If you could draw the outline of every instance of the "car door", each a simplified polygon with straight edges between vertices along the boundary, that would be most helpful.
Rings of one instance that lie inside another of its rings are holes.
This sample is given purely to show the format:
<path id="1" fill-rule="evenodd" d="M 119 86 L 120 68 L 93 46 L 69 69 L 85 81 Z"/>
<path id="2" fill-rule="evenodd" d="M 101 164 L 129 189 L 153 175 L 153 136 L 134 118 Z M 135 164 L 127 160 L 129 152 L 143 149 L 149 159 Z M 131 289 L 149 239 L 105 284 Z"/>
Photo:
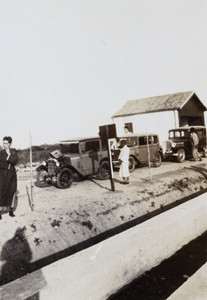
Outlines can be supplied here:
<path id="1" fill-rule="evenodd" d="M 98 140 L 89 140 L 91 141 L 86 141 L 81 143 L 81 167 L 83 171 L 83 175 L 88 175 L 97 173 L 97 172 L 99 165 L 99 160 L 98 153 L 100 150 L 100 141 Z"/>
<path id="2" fill-rule="evenodd" d="M 149 141 L 150 155 L 150 161 L 154 161 L 155 157 L 155 155 L 158 151 L 159 147 L 159 142 L 158 137 L 157 135 L 153 135 L 149 137 Z"/>
<path id="3" fill-rule="evenodd" d="M 147 140 L 147 136 L 140 136 L 138 140 L 139 140 L 139 146 L 138 144 L 139 149 L 138 158 L 140 163 L 143 164 L 141 163 L 146 163 L 148 160 L 148 153 Z"/>

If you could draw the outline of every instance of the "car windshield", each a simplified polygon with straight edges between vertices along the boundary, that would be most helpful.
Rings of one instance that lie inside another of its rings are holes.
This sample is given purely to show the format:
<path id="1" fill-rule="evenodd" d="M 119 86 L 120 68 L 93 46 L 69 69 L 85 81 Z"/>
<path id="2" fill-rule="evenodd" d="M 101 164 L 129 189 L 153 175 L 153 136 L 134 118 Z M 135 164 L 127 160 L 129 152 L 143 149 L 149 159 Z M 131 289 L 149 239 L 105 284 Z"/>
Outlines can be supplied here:
<path id="1" fill-rule="evenodd" d="M 174 131 L 170 131 L 169 134 L 169 138 L 178 138 L 187 137 L 188 133 L 187 135 L 187 131 L 181 130 L 178 130 Z"/>
<path id="2" fill-rule="evenodd" d="M 70 153 L 77 153 L 78 155 L 79 151 L 79 144 L 77 143 L 72 143 L 68 144 L 63 144 L 59 145 L 61 146 L 61 151 L 63 154 Z"/>

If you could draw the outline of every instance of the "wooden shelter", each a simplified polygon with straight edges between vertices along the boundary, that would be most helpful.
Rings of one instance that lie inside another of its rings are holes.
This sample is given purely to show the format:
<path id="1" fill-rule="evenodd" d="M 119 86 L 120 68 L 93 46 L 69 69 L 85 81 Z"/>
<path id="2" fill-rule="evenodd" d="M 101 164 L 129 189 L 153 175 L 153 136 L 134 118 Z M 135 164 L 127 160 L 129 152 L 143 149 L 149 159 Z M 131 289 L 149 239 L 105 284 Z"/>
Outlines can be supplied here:
<path id="1" fill-rule="evenodd" d="M 165 95 L 146 98 L 135 100 L 131 100 L 127 101 L 125 105 L 112 116 L 112 118 L 117 128 L 118 135 L 121 135 L 123 131 L 123 128 L 126 124 L 133 132 L 137 132 L 150 129 L 150 131 L 154 129 L 159 133 L 164 136 L 165 135 L 164 139 L 166 139 L 168 130 L 172 128 L 190 125 L 205 125 L 204 112 L 207 110 L 205 105 L 201 101 L 196 94 L 192 90 L 187 92 L 183 92 Z"/>

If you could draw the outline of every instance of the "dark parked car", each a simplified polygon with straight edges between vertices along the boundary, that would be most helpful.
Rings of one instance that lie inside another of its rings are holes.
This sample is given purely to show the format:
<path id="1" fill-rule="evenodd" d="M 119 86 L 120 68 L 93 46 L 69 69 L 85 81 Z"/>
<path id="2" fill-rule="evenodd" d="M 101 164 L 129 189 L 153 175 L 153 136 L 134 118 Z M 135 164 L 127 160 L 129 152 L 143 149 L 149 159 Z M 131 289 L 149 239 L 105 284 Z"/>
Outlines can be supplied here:
<path id="1" fill-rule="evenodd" d="M 178 162 L 183 162 L 186 158 L 187 157 L 192 157 L 192 148 L 190 140 L 190 128 L 194 127 L 199 139 L 198 151 L 204 156 L 206 156 L 207 149 L 206 138 L 206 128 L 203 126 L 187 126 L 185 127 L 181 127 L 169 130 L 169 140 L 163 142 L 163 156 L 166 158 L 170 157 L 174 157 L 176 158 Z"/>
<path id="2" fill-rule="evenodd" d="M 148 134 L 131 134 L 126 136 L 120 137 L 120 140 L 124 139 L 127 141 L 127 145 L 130 149 L 129 166 L 129 172 L 133 172 L 136 166 L 145 165 L 143 164 L 148 164 L 150 157 L 150 162 L 152 163 L 154 167 L 158 167 L 161 165 L 162 159 L 162 150 L 159 142 L 159 138 L 157 134 L 148 133 L 150 134 L 146 135 Z M 114 166 L 119 166 L 118 157 L 120 150 L 115 150 L 114 153 L 113 158 L 113 162 Z"/>
<path id="3" fill-rule="evenodd" d="M 109 179 L 109 168 L 108 153 L 106 147 L 102 145 L 100 138 L 85 138 L 66 140 L 60 142 L 60 151 L 58 150 L 51 152 L 48 160 L 43 162 L 37 169 L 37 186 L 42 187 L 48 186 L 54 184 L 58 187 L 63 189 L 70 187 L 73 181 L 73 177 L 74 177 L 76 173 L 79 177 L 83 178 L 93 174 L 99 174 L 100 179 Z"/>

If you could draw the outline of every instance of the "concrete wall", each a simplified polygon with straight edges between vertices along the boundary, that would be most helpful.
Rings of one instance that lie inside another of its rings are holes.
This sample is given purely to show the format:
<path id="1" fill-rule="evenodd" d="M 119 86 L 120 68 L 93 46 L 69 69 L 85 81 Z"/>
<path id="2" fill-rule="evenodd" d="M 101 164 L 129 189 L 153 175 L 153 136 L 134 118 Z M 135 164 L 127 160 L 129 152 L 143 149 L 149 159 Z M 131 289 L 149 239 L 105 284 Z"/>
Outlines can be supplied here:
<path id="1" fill-rule="evenodd" d="M 161 142 L 168 139 L 168 130 L 172 128 L 174 128 L 179 125 L 178 119 L 178 115 L 177 111 L 173 112 L 174 111 L 168 111 L 164 112 L 152 113 L 125 117 L 118 118 L 114 118 L 113 120 L 116 125 L 117 131 L 117 136 L 125 135 L 124 134 L 124 124 L 129 122 L 133 123 L 133 129 L 134 133 L 145 133 L 146 131 L 156 133 L 159 135 L 160 139 Z"/>
<path id="2" fill-rule="evenodd" d="M 204 232 L 207 227 L 207 209 L 206 194 L 200 196 L 128 230 L 67 258 L 60 260 L 29 275 L 29 279 L 25 276 L 0 288 L 0 292 L 4 300 L 17 299 L 24 299 L 35 293 L 39 292 L 39 299 L 44 300 L 50 299 L 73 300 L 93 300 L 106 299 L 108 296 L 146 271 L 157 265 L 162 261 L 172 255 L 185 244 L 186 244 Z M 14 291 L 18 291 L 19 298 L 13 298 Z"/>

